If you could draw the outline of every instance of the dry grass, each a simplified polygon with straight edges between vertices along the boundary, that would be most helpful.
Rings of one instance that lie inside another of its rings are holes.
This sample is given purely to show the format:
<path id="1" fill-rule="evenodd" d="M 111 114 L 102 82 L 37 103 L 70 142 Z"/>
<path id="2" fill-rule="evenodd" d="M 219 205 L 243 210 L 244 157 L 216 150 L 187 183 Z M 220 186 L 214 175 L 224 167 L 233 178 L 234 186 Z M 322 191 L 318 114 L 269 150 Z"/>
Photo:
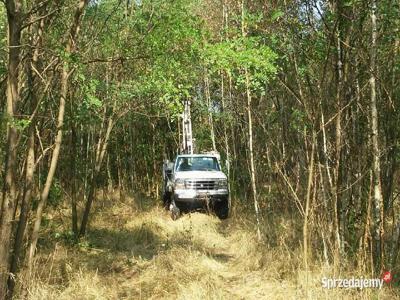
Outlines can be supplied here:
<path id="1" fill-rule="evenodd" d="M 95 216 L 90 227 L 90 232 L 86 240 L 77 245 L 70 244 L 65 236 L 42 241 L 42 247 L 37 260 L 38 271 L 28 293 L 28 299 L 193 299 L 372 299 L 392 299 L 396 297 L 395 292 L 386 288 L 380 291 L 373 290 L 353 291 L 337 289 L 333 290 L 325 290 L 321 288 L 321 278 L 332 271 L 315 263 L 307 274 L 300 268 L 301 255 L 293 234 L 297 230 L 284 219 L 276 226 L 282 233 L 271 232 L 270 236 L 279 236 L 274 242 L 268 241 L 258 243 L 255 236 L 251 219 L 235 217 L 222 222 L 213 216 L 200 213 L 188 214 L 173 222 L 166 211 L 141 202 L 138 206 L 138 199 L 126 197 L 123 201 L 117 199 L 98 201 Z M 64 226 L 69 223 L 66 214 L 50 226 L 46 236 L 54 236 L 55 231 L 65 230 Z M 272 230 L 274 226 L 266 224 L 266 228 Z"/>

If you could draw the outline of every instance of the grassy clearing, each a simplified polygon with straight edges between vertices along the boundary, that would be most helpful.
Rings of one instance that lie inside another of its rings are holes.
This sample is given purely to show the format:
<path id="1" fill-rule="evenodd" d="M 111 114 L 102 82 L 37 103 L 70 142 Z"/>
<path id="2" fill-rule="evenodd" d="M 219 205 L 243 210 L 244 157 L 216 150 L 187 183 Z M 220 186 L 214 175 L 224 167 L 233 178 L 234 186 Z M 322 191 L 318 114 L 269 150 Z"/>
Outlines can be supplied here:
<path id="1" fill-rule="evenodd" d="M 265 224 L 272 239 L 261 244 L 257 242 L 251 218 L 235 216 L 225 221 L 219 221 L 216 217 L 201 213 L 188 214 L 176 221 L 171 220 L 168 213 L 157 207 L 152 208 L 151 203 L 131 197 L 126 197 L 122 200 L 115 198 L 98 200 L 87 239 L 77 244 L 72 243 L 66 229 L 69 220 L 68 211 L 48 219 L 46 230 L 42 235 L 50 238 L 40 241 L 41 248 L 36 262 L 37 270 L 34 281 L 28 292 L 28 299 L 212 299 L 331 299 L 335 298 L 350 299 L 395 299 L 395 291 L 388 288 L 378 291 L 325 290 L 321 288 L 321 277 L 331 274 L 331 270 L 316 263 L 307 275 L 301 268 L 301 252 L 296 235 L 298 228 L 283 218 L 279 222 L 274 220 L 276 226 Z"/>

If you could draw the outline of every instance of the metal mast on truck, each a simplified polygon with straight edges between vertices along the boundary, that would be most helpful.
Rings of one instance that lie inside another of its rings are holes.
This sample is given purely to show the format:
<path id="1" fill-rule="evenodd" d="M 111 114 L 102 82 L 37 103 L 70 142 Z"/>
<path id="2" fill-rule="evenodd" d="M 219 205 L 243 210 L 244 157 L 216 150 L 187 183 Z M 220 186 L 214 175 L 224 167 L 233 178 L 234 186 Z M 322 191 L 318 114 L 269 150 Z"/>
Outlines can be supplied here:
<path id="1" fill-rule="evenodd" d="M 184 111 L 182 117 L 182 140 L 181 153 L 184 154 L 193 154 L 193 150 L 194 146 L 193 144 L 192 127 L 190 109 L 190 100 L 185 100 L 184 103 Z"/>

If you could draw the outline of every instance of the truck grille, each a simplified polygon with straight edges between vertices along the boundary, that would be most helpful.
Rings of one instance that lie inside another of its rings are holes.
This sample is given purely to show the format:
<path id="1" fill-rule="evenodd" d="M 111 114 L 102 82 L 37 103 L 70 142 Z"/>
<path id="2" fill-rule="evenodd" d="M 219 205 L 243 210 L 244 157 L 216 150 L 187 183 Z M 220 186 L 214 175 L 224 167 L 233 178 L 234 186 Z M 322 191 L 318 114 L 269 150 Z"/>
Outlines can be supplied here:
<path id="1" fill-rule="evenodd" d="M 202 190 L 212 190 L 217 189 L 217 185 L 216 181 L 212 180 L 203 180 L 199 181 L 195 180 L 186 180 L 185 183 L 187 189 Z"/>

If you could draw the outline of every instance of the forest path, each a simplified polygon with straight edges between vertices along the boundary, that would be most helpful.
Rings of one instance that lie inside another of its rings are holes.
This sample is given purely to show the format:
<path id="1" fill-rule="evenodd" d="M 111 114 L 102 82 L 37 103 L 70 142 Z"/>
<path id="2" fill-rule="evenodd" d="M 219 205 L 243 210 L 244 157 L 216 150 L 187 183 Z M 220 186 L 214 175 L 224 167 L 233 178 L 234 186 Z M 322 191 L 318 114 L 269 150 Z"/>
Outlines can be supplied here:
<path id="1" fill-rule="evenodd" d="M 101 214 L 96 218 L 89 236 L 89 242 L 95 248 L 107 248 L 121 258 L 112 262 L 112 270 L 118 272 L 117 280 L 119 298 L 162 299 L 291 299 L 288 289 L 293 291 L 292 298 L 294 299 L 305 296 L 296 292 L 296 287 L 288 282 L 279 280 L 279 262 L 276 264 L 273 252 L 263 252 L 256 238 L 255 230 L 234 218 L 220 220 L 213 215 L 197 212 L 184 214 L 174 222 L 168 212 L 158 207 L 150 207 L 129 215 L 123 207 L 115 208 L 111 215 L 107 217 Z M 110 229 L 110 222 L 104 223 L 103 219 L 115 219 Z"/>
<path id="2" fill-rule="evenodd" d="M 35 283 L 30 290 L 29 299 L 175 299 L 327 299 L 335 298 L 350 299 L 362 299 L 359 293 L 350 294 L 345 290 L 329 290 L 321 288 L 321 279 L 326 270 L 316 268 L 309 274 L 308 283 L 304 272 L 299 267 L 302 261 L 298 246 L 290 243 L 290 237 L 294 232 L 285 220 L 264 228 L 271 240 L 258 243 L 251 215 L 247 217 L 238 213 L 226 220 L 220 220 L 213 215 L 197 212 L 185 214 L 175 221 L 171 219 L 170 214 L 159 206 L 154 200 L 144 200 L 139 197 L 119 197 L 103 199 L 98 197 L 93 212 L 87 237 L 78 244 L 68 242 L 68 236 L 63 233 L 69 231 L 69 208 L 51 227 L 47 236 L 57 236 L 42 242 L 42 250 L 37 262 L 39 267 Z M 363 299 L 369 299 L 368 293 Z"/>

